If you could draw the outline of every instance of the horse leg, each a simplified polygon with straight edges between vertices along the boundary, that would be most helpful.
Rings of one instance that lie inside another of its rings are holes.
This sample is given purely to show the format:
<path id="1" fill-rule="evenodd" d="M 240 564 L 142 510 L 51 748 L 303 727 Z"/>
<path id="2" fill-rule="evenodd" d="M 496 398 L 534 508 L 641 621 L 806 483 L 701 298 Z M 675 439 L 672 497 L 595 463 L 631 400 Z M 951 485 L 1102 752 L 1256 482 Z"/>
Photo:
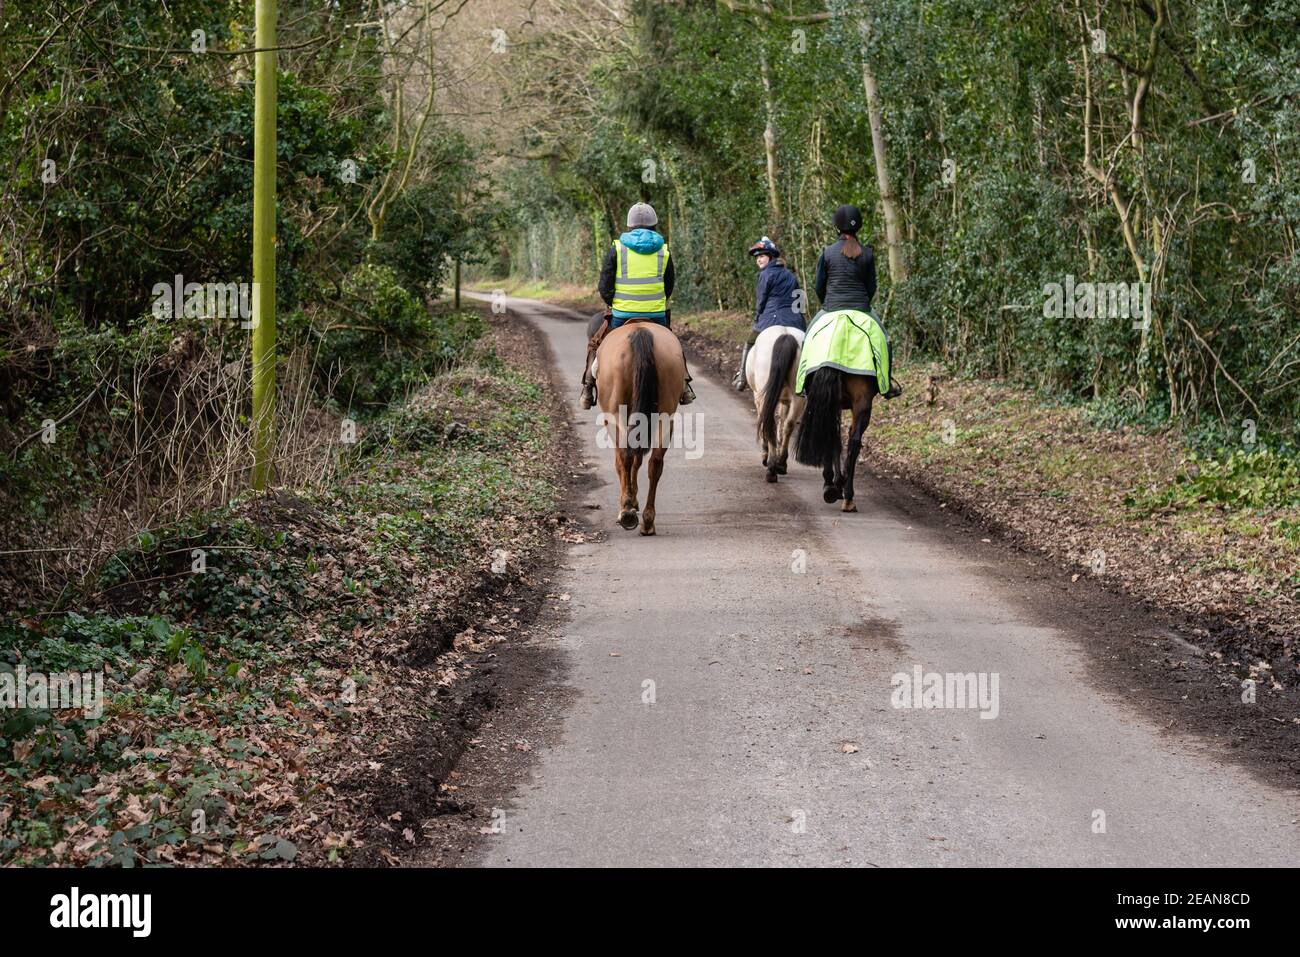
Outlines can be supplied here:
<path id="1" fill-rule="evenodd" d="M 629 473 L 629 506 L 632 518 L 632 524 L 627 527 L 631 528 L 636 527 L 639 508 L 639 473 L 643 460 L 643 452 L 634 449 L 630 454 Z"/>
<path id="2" fill-rule="evenodd" d="M 666 447 L 657 447 L 651 453 L 647 464 L 648 480 L 648 487 L 646 504 L 642 516 L 641 535 L 655 535 L 655 503 L 657 486 L 664 467 L 664 457 L 667 451 Z"/>
<path id="3" fill-rule="evenodd" d="M 868 389 L 864 398 L 855 397 L 852 425 L 848 444 L 846 449 L 844 469 L 844 500 L 842 506 L 843 512 L 856 512 L 857 508 L 854 502 L 854 479 L 857 462 L 861 449 L 863 436 L 869 424 L 874 393 Z"/>
<path id="4" fill-rule="evenodd" d="M 789 432 L 788 426 L 785 420 L 789 407 L 788 401 L 778 400 L 774 413 L 777 437 L 775 444 L 766 446 L 766 455 L 764 461 L 767 466 L 766 480 L 770 483 L 777 483 L 779 475 L 788 473 L 786 462 L 788 452 Z"/>
<path id="5" fill-rule="evenodd" d="M 638 521 L 635 486 L 636 476 L 633 466 L 634 457 L 632 451 L 624 447 L 615 450 L 617 468 L 620 482 L 620 509 L 617 523 L 625 529 L 636 528 Z"/>
<path id="6" fill-rule="evenodd" d="M 823 470 L 824 485 L 823 498 L 825 502 L 830 503 L 841 500 L 844 496 L 844 477 L 840 457 L 833 457 L 826 465 Z M 837 428 L 840 427 L 837 417 Z"/>
<path id="7" fill-rule="evenodd" d="M 767 466 L 766 481 L 776 482 L 776 447 L 767 442 L 767 436 L 763 436 L 762 429 L 759 429 L 759 445 L 763 445 L 763 464 Z M 754 403 L 762 411 L 762 404 L 759 400 L 759 394 L 754 392 Z M 760 410 L 758 415 L 763 415 Z"/>
<path id="8" fill-rule="evenodd" d="M 791 413 L 794 402 L 787 400 L 780 405 L 778 412 L 779 440 L 778 454 L 776 462 L 776 471 L 778 475 L 785 475 L 789 471 L 787 466 L 789 446 L 794 426 L 794 419 Z"/>
<path id="9" fill-rule="evenodd" d="M 826 503 L 833 503 L 842 499 L 842 491 L 838 482 L 836 474 L 839 467 L 838 462 L 828 459 L 822 469 L 824 483 L 823 498 Z"/>
<path id="10" fill-rule="evenodd" d="M 765 439 L 760 435 L 759 443 L 763 453 L 761 464 L 765 467 L 769 465 L 770 451 Z M 755 389 L 752 394 L 754 399 L 756 417 L 761 415 L 763 396 L 759 390 Z"/>

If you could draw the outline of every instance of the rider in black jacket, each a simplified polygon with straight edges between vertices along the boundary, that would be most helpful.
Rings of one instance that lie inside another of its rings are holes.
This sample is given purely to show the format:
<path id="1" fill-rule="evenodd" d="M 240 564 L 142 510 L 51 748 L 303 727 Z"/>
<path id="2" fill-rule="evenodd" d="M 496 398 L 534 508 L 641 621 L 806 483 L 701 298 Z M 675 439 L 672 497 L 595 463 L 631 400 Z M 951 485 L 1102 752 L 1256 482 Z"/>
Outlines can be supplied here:
<path id="1" fill-rule="evenodd" d="M 842 309 L 869 312 L 877 287 L 876 265 L 872 248 L 861 244 L 856 237 L 864 219 L 858 206 L 844 205 L 835 210 L 833 222 L 841 237 L 836 242 L 824 248 L 817 262 L 814 288 L 823 307 L 813 322 L 824 312 Z M 891 360 L 890 379 L 891 388 L 883 397 L 890 399 L 902 394 L 902 389 L 893 376 Z"/>

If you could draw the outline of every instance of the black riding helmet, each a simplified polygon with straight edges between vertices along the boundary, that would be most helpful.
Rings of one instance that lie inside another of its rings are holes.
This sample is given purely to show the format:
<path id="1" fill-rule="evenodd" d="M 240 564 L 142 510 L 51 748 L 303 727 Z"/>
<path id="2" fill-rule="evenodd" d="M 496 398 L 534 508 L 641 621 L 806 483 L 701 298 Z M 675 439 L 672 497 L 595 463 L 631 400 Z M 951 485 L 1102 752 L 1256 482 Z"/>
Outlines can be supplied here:
<path id="1" fill-rule="evenodd" d="M 853 205 L 846 204 L 839 207 L 834 211 L 833 224 L 840 233 L 856 236 L 862 224 L 862 214 L 859 208 Z"/>

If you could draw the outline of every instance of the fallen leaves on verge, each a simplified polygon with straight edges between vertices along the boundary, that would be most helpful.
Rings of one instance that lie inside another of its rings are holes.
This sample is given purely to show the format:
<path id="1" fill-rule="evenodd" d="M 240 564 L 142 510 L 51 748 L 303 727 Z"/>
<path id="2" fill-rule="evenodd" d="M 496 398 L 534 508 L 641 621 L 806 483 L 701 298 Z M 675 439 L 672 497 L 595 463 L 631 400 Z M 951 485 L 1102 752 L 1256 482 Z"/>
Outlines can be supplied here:
<path id="1" fill-rule="evenodd" d="M 79 744 L 92 753 L 97 742 L 119 741 L 113 762 L 31 769 L 0 788 L 0 832 L 9 846 L 0 863 L 82 865 L 91 864 L 262 865 L 401 862 L 393 851 L 422 845 L 422 803 L 405 815 L 379 802 L 420 789 L 436 796 L 440 782 L 411 780 L 411 770 L 429 763 L 422 735 L 433 721 L 455 726 L 457 689 L 493 645 L 521 632 L 527 601 L 540 592 L 529 568 L 556 537 L 582 541 L 582 530 L 552 522 L 558 439 L 542 417 L 522 431 L 517 423 L 520 379 L 493 381 L 494 388 L 460 390 L 439 378 L 412 400 L 417 416 L 437 417 L 451 403 L 458 417 L 478 423 L 498 414 L 515 439 L 492 453 L 512 478 L 479 506 L 475 498 L 446 534 L 454 549 L 442 552 L 388 530 L 405 522 L 418 530 L 439 520 L 439 507 L 420 501 L 426 487 L 440 496 L 479 481 L 479 472 L 454 471 L 450 455 L 384 451 L 333 488 L 316 493 L 255 495 L 231 505 L 205 532 L 256 529 L 254 543 L 222 554 L 241 555 L 252 572 L 230 577 L 242 627 L 257 617 L 283 627 L 283 640 L 251 639 L 247 651 L 213 640 L 200 648 L 215 667 L 202 673 L 169 657 L 141 655 L 107 676 L 105 720 L 86 729 Z M 12 844 L 16 821 L 39 813 L 49 828 L 48 841 Z M 511 543 L 510 575 L 492 575 L 479 560 L 504 540 Z M 11 742 L 15 762 L 36 761 L 40 746 L 22 738 Z M 232 626 L 224 620 L 183 623 L 209 639 Z M 499 596 L 510 605 L 483 622 L 482 609 Z"/>

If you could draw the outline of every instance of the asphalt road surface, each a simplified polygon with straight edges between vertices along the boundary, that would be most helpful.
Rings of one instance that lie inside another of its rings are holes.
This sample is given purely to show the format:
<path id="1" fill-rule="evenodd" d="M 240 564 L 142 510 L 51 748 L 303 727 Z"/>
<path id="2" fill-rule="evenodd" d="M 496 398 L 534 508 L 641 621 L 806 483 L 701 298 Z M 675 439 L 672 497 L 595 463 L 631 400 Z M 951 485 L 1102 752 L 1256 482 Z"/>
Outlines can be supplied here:
<path id="1" fill-rule="evenodd" d="M 1085 649 L 1065 631 L 1024 612 L 1013 587 L 998 584 L 993 546 L 961 545 L 874 499 L 870 479 L 859 479 L 856 515 L 822 503 L 820 473 L 795 463 L 776 486 L 765 484 L 755 442 L 752 402 L 697 374 L 694 432 L 699 448 L 671 450 L 658 496 L 657 538 L 615 527 L 618 489 L 610 451 L 597 447 L 596 412 L 581 412 L 572 391 L 577 460 L 594 465 L 601 482 L 588 493 L 596 523 L 608 527 L 607 540 L 570 547 L 557 584 L 572 611 L 557 637 L 568 658 L 573 697 L 556 736 L 500 815 L 501 832 L 485 838 L 480 860 L 486 865 L 948 865 L 1294 865 L 1300 862 L 1300 818 L 1295 794 L 1266 785 L 1193 739 L 1153 725 L 1121 688 L 1107 688 L 1090 675 Z M 509 311 L 543 330 L 566 382 L 573 381 L 586 338 L 583 324 L 561 311 L 512 298 Z M 895 677 L 975 675 L 975 701 L 940 693 L 926 702 Z"/>

